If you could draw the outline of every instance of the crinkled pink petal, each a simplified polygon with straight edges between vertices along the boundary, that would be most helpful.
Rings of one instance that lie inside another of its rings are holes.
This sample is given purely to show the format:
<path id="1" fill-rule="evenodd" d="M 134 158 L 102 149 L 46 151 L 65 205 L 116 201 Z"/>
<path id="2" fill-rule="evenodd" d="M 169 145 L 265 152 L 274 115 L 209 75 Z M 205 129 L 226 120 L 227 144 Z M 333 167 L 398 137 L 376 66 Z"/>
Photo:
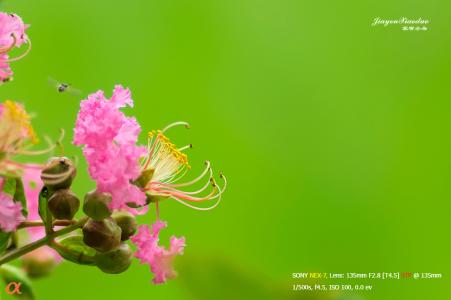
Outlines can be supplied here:
<path id="1" fill-rule="evenodd" d="M 131 98 L 131 93 L 129 89 L 128 88 L 124 88 L 120 85 L 116 85 L 114 89 L 113 94 L 110 101 L 118 108 L 124 107 L 127 105 L 131 107 L 133 107 L 134 104 L 132 99 Z"/>
<path id="2" fill-rule="evenodd" d="M 99 147 L 104 147 L 106 144 L 111 142 L 118 133 L 124 121 L 124 115 L 105 100 L 102 92 L 97 92 L 97 93 L 90 95 L 87 100 L 83 100 L 81 103 L 74 131 L 74 145 L 87 145 Z"/>
<path id="3" fill-rule="evenodd" d="M 119 131 L 114 139 L 117 143 L 122 144 L 135 144 L 137 141 L 139 134 L 141 131 L 141 129 L 136 119 L 132 117 L 131 118 L 127 118 L 123 123 Z"/>
<path id="4" fill-rule="evenodd" d="M 13 198 L 9 195 L 0 191 L 0 229 L 6 232 L 10 232 L 14 231 L 21 222 L 25 219 L 22 213 L 22 204 L 14 202 Z"/>
<path id="5" fill-rule="evenodd" d="M 153 284 L 159 284 L 163 283 L 168 279 L 172 279 L 176 277 L 177 273 L 173 267 L 173 261 L 177 255 L 182 255 L 185 245 L 185 237 L 177 238 L 172 236 L 170 240 L 170 249 L 166 250 L 161 247 L 156 251 L 153 264 L 151 264 L 151 269 L 155 276 L 153 280 Z"/>
<path id="6" fill-rule="evenodd" d="M 84 150 L 84 154 L 89 164 L 89 172 L 92 178 L 96 180 L 99 191 L 110 193 L 112 196 L 111 209 L 128 209 L 127 202 L 132 202 L 138 205 L 143 205 L 147 196 L 137 187 L 129 182 L 141 175 L 137 164 L 139 159 L 145 152 L 145 148 L 127 145 L 120 145 L 111 143 L 102 151 L 86 146 Z"/>
<path id="7" fill-rule="evenodd" d="M 155 276 L 152 281 L 155 284 L 160 284 L 166 282 L 166 280 L 175 278 L 177 274 L 173 267 L 173 261 L 177 255 L 182 255 L 185 247 L 185 237 L 177 238 L 172 236 L 170 240 L 170 246 L 168 250 L 163 247 L 158 245 L 159 237 L 158 237 L 160 230 L 167 226 L 165 222 L 159 221 L 153 224 L 151 229 L 145 225 L 139 227 L 136 235 L 131 238 L 131 241 L 137 246 L 137 250 L 135 253 L 135 257 L 139 259 L 143 263 L 149 264 L 151 270 Z"/>

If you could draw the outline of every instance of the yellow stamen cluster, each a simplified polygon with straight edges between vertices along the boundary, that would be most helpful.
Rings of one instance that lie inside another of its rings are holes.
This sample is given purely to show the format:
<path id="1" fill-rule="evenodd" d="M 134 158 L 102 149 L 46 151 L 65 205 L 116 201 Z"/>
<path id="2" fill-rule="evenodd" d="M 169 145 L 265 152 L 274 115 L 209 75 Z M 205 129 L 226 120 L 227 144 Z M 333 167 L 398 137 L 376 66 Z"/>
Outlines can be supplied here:
<path id="1" fill-rule="evenodd" d="M 153 130 L 148 132 L 148 137 L 151 138 L 155 136 L 156 134 L 156 138 L 161 144 L 161 149 L 164 149 L 169 154 L 173 156 L 181 165 L 185 165 L 188 168 L 190 168 L 187 155 L 178 150 L 175 144 L 172 143 L 169 138 L 162 133 L 160 129 L 157 131 Z"/>
<path id="2" fill-rule="evenodd" d="M 22 105 L 9 100 L 8 100 L 1 104 L 0 113 L 0 148 L 4 151 L 13 150 L 24 145 L 24 141 L 28 140 L 35 144 L 38 140 L 30 121 L 30 117 L 25 110 Z"/>
<path id="3" fill-rule="evenodd" d="M 31 119 L 23 107 L 23 106 L 10 100 L 6 100 L 4 104 L 4 110 L 2 116 L 5 116 L 11 120 L 16 126 L 24 131 L 26 135 L 33 143 L 37 143 L 38 139 L 36 134 L 32 126 L 30 121 Z"/>

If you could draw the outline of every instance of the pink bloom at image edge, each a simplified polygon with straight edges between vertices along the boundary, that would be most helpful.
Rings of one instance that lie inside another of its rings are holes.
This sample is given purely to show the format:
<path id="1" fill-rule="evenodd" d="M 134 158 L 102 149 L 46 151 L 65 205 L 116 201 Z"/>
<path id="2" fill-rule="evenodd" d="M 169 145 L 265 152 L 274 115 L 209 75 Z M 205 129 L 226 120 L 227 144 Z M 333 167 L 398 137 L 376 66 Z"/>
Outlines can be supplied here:
<path id="1" fill-rule="evenodd" d="M 24 24 L 22 20 L 18 15 L 0 12 L 0 83 L 8 81 L 12 77 L 13 73 L 10 67 L 9 62 L 9 57 L 7 53 L 10 50 L 15 47 L 19 47 L 23 44 L 28 42 L 28 38 L 25 31 L 29 26 Z"/>
<path id="2" fill-rule="evenodd" d="M 160 221 L 156 221 L 150 228 L 144 224 L 138 228 L 138 232 L 135 236 L 131 237 L 131 241 L 136 245 L 138 249 L 135 253 L 135 257 L 139 259 L 143 263 L 149 264 L 151 270 L 155 276 L 152 281 L 155 284 L 159 284 L 163 283 L 168 279 L 176 278 L 177 274 L 173 267 L 173 261 L 177 255 L 182 255 L 185 245 L 185 237 L 177 238 L 173 235 L 170 239 L 170 248 L 168 250 L 163 247 L 158 245 L 159 237 L 158 237 L 160 230 L 167 227 L 167 223 Z"/>
<path id="3" fill-rule="evenodd" d="M 24 171 L 23 180 L 24 188 L 27 201 L 28 213 L 27 220 L 33 221 L 40 220 L 38 209 L 39 203 L 39 194 L 43 186 L 43 182 L 42 182 L 40 177 L 41 171 L 39 167 L 34 165 L 27 165 Z M 59 263 L 62 259 L 58 253 L 53 249 L 47 246 L 45 246 L 40 248 L 29 253 L 27 257 L 32 257 L 34 256 L 38 259 L 43 259 L 51 256 L 54 258 L 55 262 Z M 35 241 L 45 236 L 45 231 L 43 227 L 31 227 L 26 229 L 28 230 L 30 242 Z"/>
<path id="4" fill-rule="evenodd" d="M 14 231 L 21 222 L 25 219 L 22 214 L 22 207 L 20 203 L 15 203 L 12 197 L 8 194 L 4 193 L 0 191 L 0 228 L 2 230 L 5 232 L 10 232 Z M 0 177 L 0 190 L 3 188 L 4 179 Z"/>
<path id="5" fill-rule="evenodd" d="M 139 212 L 128 207 L 126 202 L 133 202 L 138 205 L 145 204 L 146 194 L 130 182 L 140 176 L 139 159 L 146 153 L 146 148 L 135 145 L 141 129 L 135 118 L 125 116 L 119 109 L 128 106 L 133 107 L 130 90 L 118 85 L 114 88 L 112 97 L 108 101 L 102 90 L 88 96 L 86 100 L 81 101 L 80 108 L 75 125 L 73 143 L 78 146 L 84 145 L 83 153 L 88 163 L 90 176 L 96 181 L 98 191 L 112 194 L 111 209 L 126 209 L 135 214 Z"/>
<path id="6" fill-rule="evenodd" d="M 19 16 L 15 14 L 11 14 L 3 12 L 0 12 L 0 47 L 2 48 L 9 47 L 13 45 L 19 47 L 26 42 L 28 38 L 25 31 L 29 26 L 24 24 L 22 20 Z M 15 45 L 14 43 L 14 39 L 11 35 L 15 35 Z"/>

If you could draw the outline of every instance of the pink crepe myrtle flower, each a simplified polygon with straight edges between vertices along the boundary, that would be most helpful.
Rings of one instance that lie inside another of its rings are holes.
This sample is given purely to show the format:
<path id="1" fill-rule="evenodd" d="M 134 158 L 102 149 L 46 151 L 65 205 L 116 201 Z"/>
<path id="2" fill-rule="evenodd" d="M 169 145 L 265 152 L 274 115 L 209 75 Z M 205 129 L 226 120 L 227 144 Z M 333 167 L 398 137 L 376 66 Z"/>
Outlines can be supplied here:
<path id="1" fill-rule="evenodd" d="M 22 204 L 14 202 L 13 198 L 9 194 L 2 192 L 4 182 L 4 178 L 0 177 L 0 229 L 5 232 L 10 232 L 14 231 L 21 222 L 25 219 L 22 213 Z"/>
<path id="2" fill-rule="evenodd" d="M 177 255 L 182 255 L 185 247 L 185 237 L 177 238 L 173 235 L 170 239 L 170 247 L 167 249 L 159 245 L 159 233 L 161 229 L 166 228 L 167 224 L 165 222 L 157 220 L 150 229 L 147 225 L 140 226 L 136 235 L 131 238 L 132 242 L 137 246 L 137 250 L 135 253 L 135 257 L 145 264 L 149 264 L 151 270 L 155 276 L 152 281 L 155 284 L 160 284 L 166 282 L 166 280 L 175 278 L 177 274 L 173 267 L 173 261 Z"/>
<path id="3" fill-rule="evenodd" d="M 91 178 L 97 182 L 97 189 L 101 192 L 106 192 L 112 194 L 111 209 L 126 209 L 137 214 L 137 211 L 129 207 L 126 203 L 134 203 L 141 206 L 145 203 L 146 195 L 136 186 L 130 183 L 140 176 L 139 160 L 145 153 L 145 147 L 136 146 L 137 139 L 141 129 L 135 118 L 125 116 L 119 109 L 128 106 L 133 107 L 130 90 L 118 85 L 114 89 L 112 97 L 108 100 L 102 90 L 90 95 L 87 99 L 82 101 L 80 107 L 74 131 L 74 144 L 79 146 L 84 145 L 83 153 L 89 165 L 89 171 Z"/>
<path id="4" fill-rule="evenodd" d="M 165 134 L 168 129 L 178 125 L 182 125 L 189 129 L 189 124 L 185 122 L 176 122 L 167 126 L 162 130 L 148 132 L 148 145 L 146 157 L 142 162 L 141 167 L 141 172 L 151 174 L 150 180 L 146 184 L 144 188 L 148 196 L 156 202 L 161 199 L 170 198 L 186 206 L 199 210 L 209 210 L 214 208 L 220 203 L 222 194 L 226 190 L 227 182 L 226 177 L 221 174 L 218 176 L 224 180 L 224 184 L 221 188 L 213 178 L 213 172 L 209 161 L 205 161 L 205 167 L 201 174 L 191 181 L 180 182 L 182 178 L 186 175 L 191 168 L 188 162 L 187 156 L 183 151 L 192 147 L 192 144 L 179 148 L 176 147 Z M 208 207 L 200 207 L 189 204 L 188 202 L 198 203 L 209 200 L 216 200 L 214 204 Z M 194 191 L 186 191 L 185 188 L 193 186 L 202 181 L 205 181 L 200 188 Z"/>
<path id="5" fill-rule="evenodd" d="M 214 180 L 210 164 L 207 160 L 205 168 L 195 179 L 183 182 L 179 182 L 190 169 L 187 156 L 182 152 L 192 145 L 177 148 L 164 133 L 169 129 L 177 125 L 189 126 L 184 122 L 176 122 L 167 126 L 162 130 L 149 132 L 147 148 L 135 145 L 141 129 L 136 119 L 124 115 L 120 109 L 126 106 L 133 107 L 130 91 L 120 86 L 116 86 L 110 99 L 105 98 L 102 90 L 88 96 L 86 100 L 82 100 L 74 131 L 74 145 L 83 146 L 83 153 L 88 163 L 90 176 L 97 182 L 97 190 L 112 194 L 110 209 L 126 209 L 135 214 L 139 212 L 129 206 L 149 207 L 145 204 L 155 203 L 156 221 L 150 228 L 145 225 L 138 227 L 138 233 L 130 239 L 138 247 L 135 256 L 143 263 L 149 264 L 151 270 L 154 274 L 153 282 L 157 285 L 177 276 L 172 264 L 176 256 L 182 254 L 185 246 L 185 238 L 171 237 L 169 250 L 159 244 L 159 232 L 168 225 L 159 219 L 159 202 L 166 198 L 170 198 L 190 207 L 201 210 L 209 210 L 220 204 L 222 193 L 226 190 L 227 180 L 222 174 L 219 175 L 225 182 L 221 187 Z M 200 207 L 192 205 L 188 202 L 202 202 L 214 199 L 213 204 L 208 207 Z M 203 186 L 193 192 L 184 189 L 195 186 L 199 183 Z"/>
<path id="6" fill-rule="evenodd" d="M 25 31 L 29 26 L 24 24 L 21 18 L 15 14 L 11 14 L 0 12 L 0 84 L 11 80 L 13 73 L 9 65 L 10 62 L 16 61 L 21 59 L 27 55 L 31 49 L 31 42 L 25 32 Z M 6 54 L 15 47 L 19 47 L 25 43 L 29 46 L 26 51 L 18 56 L 11 58 Z"/>
<path id="7" fill-rule="evenodd" d="M 40 177 L 41 171 L 38 165 L 27 165 L 22 178 L 24 186 L 25 195 L 27 200 L 28 215 L 26 220 L 32 221 L 39 220 L 40 218 L 38 210 L 39 204 L 39 193 L 44 185 Z M 60 263 L 62 259 L 56 251 L 48 246 L 44 246 L 30 253 L 29 256 L 41 260 L 46 260 L 53 258 L 56 263 Z M 30 242 L 32 242 L 42 238 L 45 236 L 45 231 L 43 227 L 29 227 L 27 230 Z"/>

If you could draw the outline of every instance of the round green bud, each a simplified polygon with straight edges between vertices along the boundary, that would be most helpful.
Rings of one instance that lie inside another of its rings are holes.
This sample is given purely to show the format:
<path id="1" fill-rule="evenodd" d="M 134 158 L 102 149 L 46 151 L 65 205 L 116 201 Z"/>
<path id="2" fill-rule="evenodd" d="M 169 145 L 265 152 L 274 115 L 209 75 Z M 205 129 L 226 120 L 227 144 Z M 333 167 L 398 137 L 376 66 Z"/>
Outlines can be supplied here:
<path id="1" fill-rule="evenodd" d="M 94 258 L 95 263 L 99 269 L 106 273 L 112 274 L 116 274 L 121 273 L 127 270 L 131 264 L 132 260 L 132 253 L 131 249 L 129 245 L 125 243 L 121 243 L 119 247 L 113 250 L 103 253 L 98 253 Z"/>
<path id="2" fill-rule="evenodd" d="M 67 189 L 59 189 L 52 194 L 48 201 L 48 207 L 55 219 L 70 220 L 72 219 L 78 210 L 80 205 L 80 201 L 73 192 Z"/>
<path id="3" fill-rule="evenodd" d="M 106 252 L 112 250 L 116 248 L 120 245 L 121 241 L 121 229 L 112 218 L 107 218 L 101 221 L 97 221 L 90 219 L 84 226 L 82 230 L 83 232 L 83 240 L 85 244 L 95 249 L 100 252 Z"/>
<path id="4" fill-rule="evenodd" d="M 26 254 L 22 258 L 22 266 L 28 275 L 28 276 L 32 278 L 36 278 L 43 277 L 48 275 L 52 272 L 56 265 L 56 261 L 54 256 L 52 252 L 48 251 L 48 249 L 44 248 L 39 248 L 35 250 Z"/>
<path id="5" fill-rule="evenodd" d="M 110 216 L 111 212 L 109 208 L 109 204 L 111 201 L 111 195 L 107 193 L 100 193 L 95 190 L 86 194 L 84 199 L 83 210 L 87 216 L 97 221 L 100 221 Z"/>
<path id="6" fill-rule="evenodd" d="M 51 190 L 66 189 L 71 186 L 72 182 L 76 175 L 76 169 L 71 160 L 66 157 L 54 157 L 49 160 L 44 168 L 41 173 L 41 178 L 44 184 Z"/>
<path id="7" fill-rule="evenodd" d="M 128 240 L 130 237 L 134 235 L 137 229 L 137 223 L 135 217 L 130 213 L 126 211 L 118 211 L 113 213 L 112 218 L 116 221 L 117 225 L 121 228 L 122 231 L 121 240 L 124 241 Z"/>

